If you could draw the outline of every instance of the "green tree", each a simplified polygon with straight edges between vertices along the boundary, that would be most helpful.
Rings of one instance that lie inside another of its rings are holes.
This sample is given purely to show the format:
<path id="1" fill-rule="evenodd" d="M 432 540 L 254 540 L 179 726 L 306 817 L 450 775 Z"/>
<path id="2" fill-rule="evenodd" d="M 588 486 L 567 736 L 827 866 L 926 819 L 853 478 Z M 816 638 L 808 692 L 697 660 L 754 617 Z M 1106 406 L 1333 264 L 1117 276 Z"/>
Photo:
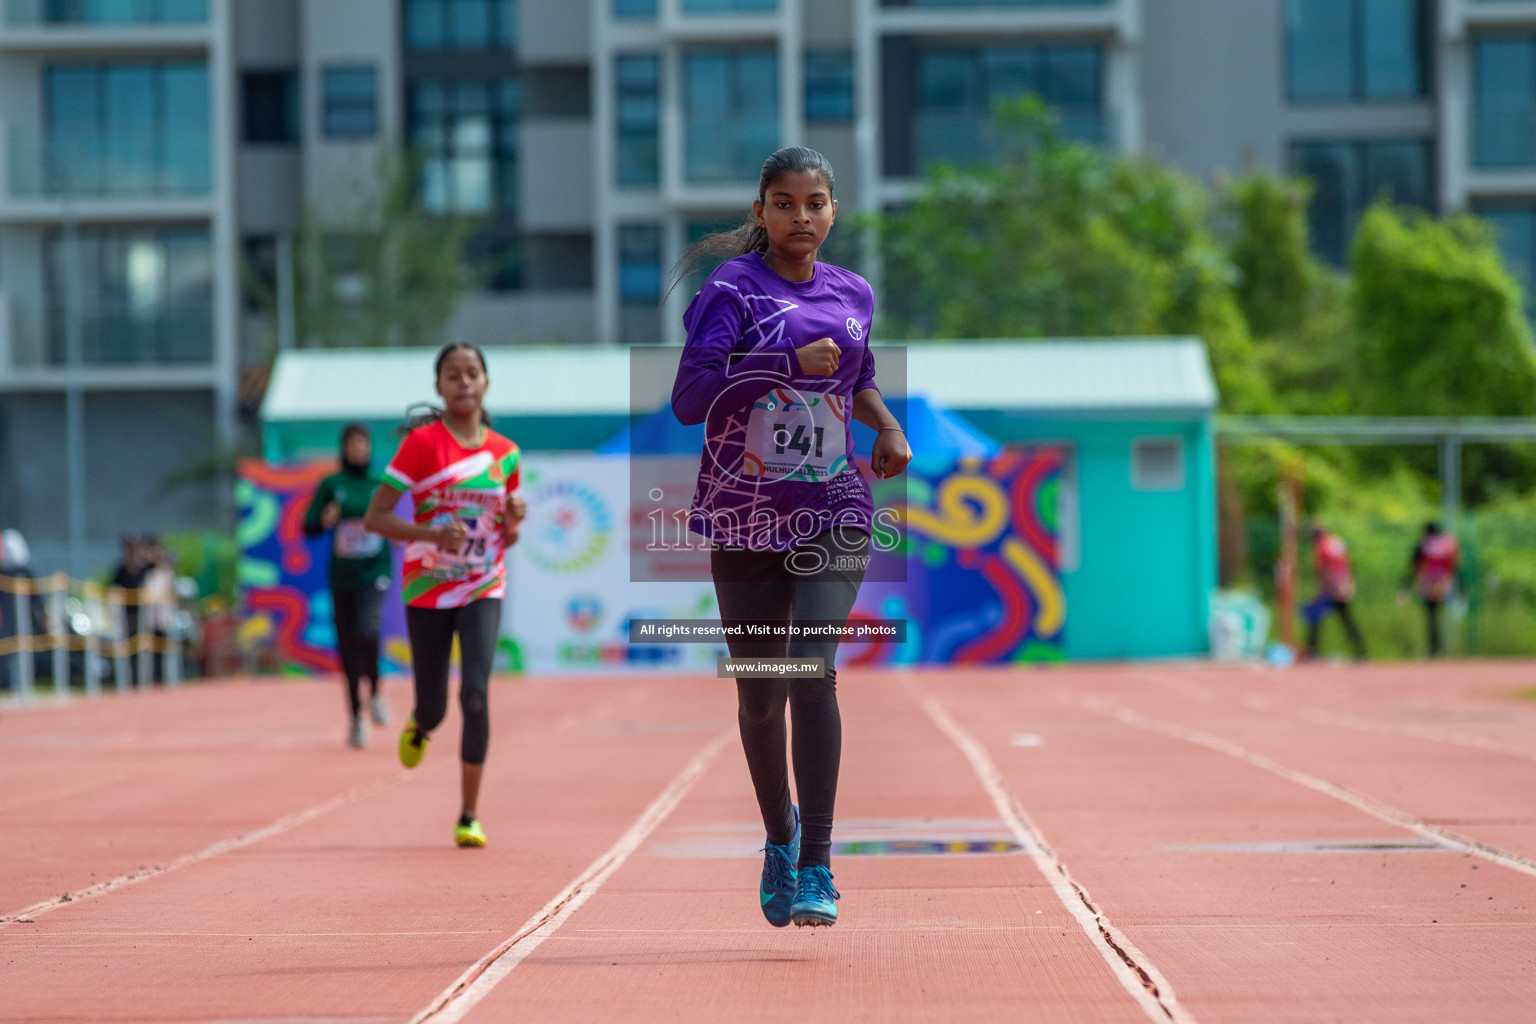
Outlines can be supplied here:
<path id="1" fill-rule="evenodd" d="M 885 275 L 885 330 L 892 335 L 923 338 L 1104 336 L 1195 334 L 1207 341 L 1226 408 L 1238 411 L 1277 411 L 1232 287 L 1238 273 L 1210 227 L 1211 197 L 1198 182 L 1144 159 L 1117 156 L 1099 148 L 1062 141 L 1039 100 L 1027 99 L 999 113 L 999 152 L 987 165 L 930 167 L 922 190 L 906 207 L 876 218 Z"/>
<path id="2" fill-rule="evenodd" d="M 338 189 L 338 194 L 304 212 L 294 238 L 295 329 L 298 345 L 320 347 L 432 346 L 439 343 L 463 293 L 484 278 L 484 271 L 466 264 L 466 246 L 478 224 L 472 217 L 432 215 L 421 208 L 418 193 L 421 161 L 383 146 L 371 180 L 356 188 Z M 247 267 L 247 284 L 263 307 L 275 311 L 277 303 L 274 289 Z"/>

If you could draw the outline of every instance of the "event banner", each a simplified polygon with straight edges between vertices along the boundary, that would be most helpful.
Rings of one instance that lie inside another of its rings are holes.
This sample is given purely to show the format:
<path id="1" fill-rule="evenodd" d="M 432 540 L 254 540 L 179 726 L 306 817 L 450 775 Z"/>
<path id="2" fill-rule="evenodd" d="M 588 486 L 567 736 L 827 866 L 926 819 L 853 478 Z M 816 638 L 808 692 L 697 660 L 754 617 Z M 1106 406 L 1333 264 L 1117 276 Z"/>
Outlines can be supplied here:
<path id="1" fill-rule="evenodd" d="M 337 471 L 337 460 L 329 459 L 274 465 L 252 459 L 239 462 L 236 489 L 240 517 L 237 536 L 241 551 L 239 570 L 242 616 L 239 638 L 243 652 L 267 652 L 282 670 L 338 672 L 334 613 L 327 581 L 331 544 L 329 533 L 311 540 L 304 537 L 303 524 L 310 500 L 321 479 Z M 409 668 L 409 653 L 400 588 L 401 550 L 396 546 L 392 587 L 385 597 L 381 641 L 381 671 L 400 672 Z"/>
<path id="2" fill-rule="evenodd" d="M 876 505 L 900 509 L 901 543 L 889 557 L 907 558 L 907 583 L 878 582 L 895 576 L 890 572 L 864 583 L 850 621 L 904 619 L 908 623 L 905 643 L 856 645 L 846 661 L 851 664 L 929 664 L 1055 661 L 1064 658 L 1065 599 L 1059 572 L 1057 506 L 1064 456 L 1058 449 L 1006 447 L 988 459 L 964 458 L 937 465 L 913 462 L 905 480 L 873 481 Z"/>
<path id="3" fill-rule="evenodd" d="M 630 507 L 628 455 L 529 454 L 524 457 L 522 491 L 530 510 L 519 541 L 509 556 L 509 586 L 503 626 L 529 672 L 713 671 L 717 657 L 727 653 L 723 644 L 672 643 L 630 644 L 630 619 L 718 619 L 714 589 L 707 576 L 708 553 L 699 537 L 696 546 L 684 549 L 674 544 L 659 552 L 652 543 L 654 526 L 645 510 Z M 667 491 L 690 495 L 699 462 L 697 455 L 672 459 L 677 465 L 657 466 L 658 478 L 669 481 Z M 647 562 L 656 582 L 631 582 L 631 557 Z"/>

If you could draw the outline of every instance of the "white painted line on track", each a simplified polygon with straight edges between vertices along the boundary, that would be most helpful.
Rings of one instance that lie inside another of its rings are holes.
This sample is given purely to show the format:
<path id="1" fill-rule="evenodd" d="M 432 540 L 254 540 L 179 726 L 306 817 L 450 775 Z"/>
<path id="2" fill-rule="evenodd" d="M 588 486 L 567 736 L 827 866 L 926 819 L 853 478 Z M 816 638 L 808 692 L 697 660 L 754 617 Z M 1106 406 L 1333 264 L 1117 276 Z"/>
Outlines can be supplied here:
<path id="1" fill-rule="evenodd" d="M 1153 719 L 1126 708 L 1095 698 L 1084 698 L 1080 703 L 1086 710 L 1118 721 L 1128 726 L 1186 741 L 1241 760 L 1285 779 L 1339 800 L 1383 821 L 1524 874 L 1536 877 L 1536 861 L 1428 823 L 1415 816 L 1370 797 L 1310 774 L 1289 767 L 1225 739 L 1176 724 Z"/>
<path id="2" fill-rule="evenodd" d="M 1419 739 L 1451 745 L 1527 760 L 1536 761 L 1536 751 L 1499 742 L 1473 733 L 1418 723 L 1386 723 L 1354 715 L 1306 707 L 1286 709 L 1264 698 L 1248 697 L 1242 701 L 1250 709 L 1274 715 L 1291 715 L 1318 724 L 1397 737 Z"/>
<path id="3" fill-rule="evenodd" d="M 1150 1019 L 1160 1024 L 1196 1024 L 1194 1016 L 1179 1003 L 1170 984 L 1142 953 L 1100 911 L 1083 885 L 1074 879 L 1007 786 L 1005 779 L 980 742 L 959 726 L 935 698 L 921 697 L 922 708 L 942 731 L 961 749 L 1002 819 L 1008 824 L 1060 901 L 1100 953 L 1119 982 Z"/>
<path id="4" fill-rule="evenodd" d="M 331 811 L 395 785 L 410 777 L 410 772 L 402 771 L 388 777 L 362 784 L 328 801 L 277 820 L 265 826 L 215 843 L 200 851 L 182 856 L 162 865 L 154 865 L 50 900 L 44 901 L 0 917 L 0 930 L 18 923 L 31 923 L 38 915 L 76 904 L 195 864 L 288 831 Z"/>
<path id="5" fill-rule="evenodd" d="M 487 953 L 411 1019 L 410 1024 L 452 1024 L 459 1021 L 603 886 L 663 821 L 677 807 L 721 750 L 738 732 L 732 726 L 705 745 L 618 840 L 506 940 Z"/>

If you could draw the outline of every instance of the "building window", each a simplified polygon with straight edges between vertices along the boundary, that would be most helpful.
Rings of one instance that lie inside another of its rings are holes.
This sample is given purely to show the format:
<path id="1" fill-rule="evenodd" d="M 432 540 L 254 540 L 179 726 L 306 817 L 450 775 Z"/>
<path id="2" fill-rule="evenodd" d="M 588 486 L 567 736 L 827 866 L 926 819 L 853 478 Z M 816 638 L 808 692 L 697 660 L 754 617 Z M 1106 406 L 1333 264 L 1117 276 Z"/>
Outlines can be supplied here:
<path id="1" fill-rule="evenodd" d="M 682 0 L 682 9 L 685 14 L 771 13 L 777 9 L 777 0 Z"/>
<path id="2" fill-rule="evenodd" d="M 1039 97 L 1057 114 L 1063 136 L 1088 143 L 1104 140 L 1103 92 L 1103 50 L 1097 45 L 1064 46 L 933 47 L 918 51 L 916 62 L 917 97 L 911 135 L 913 170 L 938 160 L 962 165 L 995 162 L 1002 142 L 997 123 L 998 108 L 1027 94 Z"/>
<path id="3" fill-rule="evenodd" d="M 405 49 L 418 52 L 501 49 L 514 48 L 516 41 L 516 0 L 404 0 Z"/>
<path id="4" fill-rule="evenodd" d="M 804 58 L 805 88 L 805 120 L 809 123 L 848 123 L 854 121 L 854 66 L 852 54 L 847 51 L 808 51 Z"/>
<path id="5" fill-rule="evenodd" d="M 204 194 L 211 188 L 211 160 L 208 76 L 205 65 L 198 63 L 162 63 L 154 64 L 64 64 L 49 66 L 45 75 L 48 126 L 40 175 L 45 193 L 122 196 Z"/>
<path id="6" fill-rule="evenodd" d="M 1420 98 L 1426 95 L 1429 9 L 1424 0 L 1286 0 L 1286 40 L 1288 91 L 1292 102 L 1402 102 Z"/>
<path id="7" fill-rule="evenodd" d="M 278 280 L 277 236 L 270 234 L 255 234 L 246 236 L 242 243 L 243 264 L 241 269 L 242 287 L 242 307 L 249 312 L 259 312 L 269 308 L 276 297 Z"/>
<path id="8" fill-rule="evenodd" d="M 881 0 L 882 6 L 889 7 L 943 7 L 947 8 L 968 7 L 978 8 L 1001 7 L 1082 6 L 1105 6 L 1113 0 Z"/>
<path id="9" fill-rule="evenodd" d="M 244 140 L 248 143 L 295 143 L 299 141 L 298 75 L 292 71 L 254 71 L 243 74 L 243 102 Z"/>
<path id="10" fill-rule="evenodd" d="M 659 155 L 658 130 L 660 107 L 660 59 L 654 55 L 623 55 L 616 59 L 615 70 L 617 142 L 616 149 L 616 180 L 620 186 L 655 186 L 659 181 Z"/>
<path id="11" fill-rule="evenodd" d="M 1479 208 L 1478 214 L 1490 224 L 1509 272 L 1522 289 L 1527 317 L 1536 316 L 1536 204 L 1502 205 Z"/>
<path id="12" fill-rule="evenodd" d="M 79 238 L 79 273 L 76 293 L 80 305 L 84 361 L 88 364 L 177 363 L 208 362 L 212 359 L 213 318 L 212 313 L 213 271 L 210 238 L 207 230 L 82 229 Z M 47 319 L 48 363 L 64 363 L 65 341 L 64 276 L 67 272 L 62 235 L 56 231 L 47 236 L 44 284 Z"/>
<path id="13" fill-rule="evenodd" d="M 323 70 L 323 127 L 326 138 L 371 138 L 376 135 L 378 125 L 377 102 L 377 71 L 371 66 L 329 67 Z"/>
<path id="14" fill-rule="evenodd" d="M 1536 35 L 1476 40 L 1473 46 L 1474 78 L 1474 164 L 1482 169 L 1536 166 Z"/>
<path id="15" fill-rule="evenodd" d="M 729 182 L 756 181 L 765 159 L 778 148 L 778 73 L 776 53 L 765 48 L 687 51 L 683 61 L 685 116 L 685 168 L 688 179 L 697 182 Z"/>
<path id="16" fill-rule="evenodd" d="M 408 90 L 408 113 L 411 141 L 423 159 L 420 189 L 423 208 L 435 213 L 513 213 L 517 208 L 518 127 L 521 111 L 521 84 L 516 78 L 490 79 L 423 79 L 411 83 Z"/>
<path id="17" fill-rule="evenodd" d="M 654 19 L 657 15 L 657 0 L 613 0 L 613 17 L 620 19 Z"/>
<path id="18" fill-rule="evenodd" d="M 1400 140 L 1303 142 L 1291 145 L 1291 171 L 1312 180 L 1314 192 L 1309 209 L 1310 230 L 1313 248 L 1321 258 L 1340 266 L 1346 262 L 1350 240 L 1359 217 L 1374 202 L 1383 197 L 1396 204 L 1432 209 L 1431 144 L 1426 140 Z"/>
<path id="19" fill-rule="evenodd" d="M 1132 444 L 1131 461 L 1132 489 L 1138 491 L 1182 491 L 1186 485 L 1184 446 L 1179 437 L 1149 437 L 1135 439 Z"/>
<path id="20" fill-rule="evenodd" d="M 662 232 L 660 226 L 652 224 L 621 225 L 618 234 L 618 281 L 620 305 L 620 342 L 626 344 L 652 344 L 660 341 L 660 325 L 659 305 L 662 289 Z"/>
<path id="21" fill-rule="evenodd" d="M 207 22 L 207 0 L 44 0 L 42 13 L 44 21 L 54 24 L 79 24 L 102 25 L 129 24 L 201 24 Z"/>

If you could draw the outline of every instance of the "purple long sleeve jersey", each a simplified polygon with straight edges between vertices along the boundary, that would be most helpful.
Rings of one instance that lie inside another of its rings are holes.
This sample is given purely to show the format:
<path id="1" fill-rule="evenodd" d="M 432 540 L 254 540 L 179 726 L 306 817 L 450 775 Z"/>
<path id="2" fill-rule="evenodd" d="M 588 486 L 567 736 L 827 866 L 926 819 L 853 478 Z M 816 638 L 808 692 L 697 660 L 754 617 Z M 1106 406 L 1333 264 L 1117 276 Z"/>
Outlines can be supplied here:
<path id="1" fill-rule="evenodd" d="M 873 314 L 873 291 L 860 275 L 820 262 L 808 282 L 789 282 L 770 269 L 756 252 L 725 261 L 709 278 L 683 314 L 687 337 L 672 395 L 672 409 L 682 424 L 706 423 L 706 440 L 689 521 L 690 530 L 720 544 L 783 552 L 837 524 L 870 530 L 873 511 L 870 487 L 853 460 L 852 399 L 860 390 L 876 387 L 874 360 L 866 339 Z M 841 348 L 838 370 L 831 377 L 802 375 L 795 350 L 825 337 Z"/>

